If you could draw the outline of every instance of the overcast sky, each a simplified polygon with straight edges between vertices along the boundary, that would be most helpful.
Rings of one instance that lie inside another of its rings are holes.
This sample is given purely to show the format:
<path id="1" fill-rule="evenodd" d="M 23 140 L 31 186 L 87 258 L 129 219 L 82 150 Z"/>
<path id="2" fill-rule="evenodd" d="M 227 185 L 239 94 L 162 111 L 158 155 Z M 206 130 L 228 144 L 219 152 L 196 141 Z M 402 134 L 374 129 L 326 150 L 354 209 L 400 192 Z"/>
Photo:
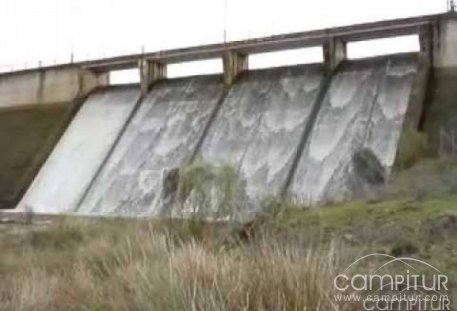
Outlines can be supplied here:
<path id="1" fill-rule="evenodd" d="M 444 12 L 446 8 L 446 0 L 293 0 L 268 1 L 264 0 L 65 0 L 0 0 L 0 38 L 1 42 L 0 55 L 0 66 L 35 66 L 40 59 L 46 64 L 51 63 L 55 60 L 60 63 L 69 61 L 72 50 L 77 60 L 141 52 L 142 45 L 148 51 L 196 45 L 223 41 L 225 25 L 228 40 L 242 39 L 275 34 L 315 29 L 363 22 Z"/>

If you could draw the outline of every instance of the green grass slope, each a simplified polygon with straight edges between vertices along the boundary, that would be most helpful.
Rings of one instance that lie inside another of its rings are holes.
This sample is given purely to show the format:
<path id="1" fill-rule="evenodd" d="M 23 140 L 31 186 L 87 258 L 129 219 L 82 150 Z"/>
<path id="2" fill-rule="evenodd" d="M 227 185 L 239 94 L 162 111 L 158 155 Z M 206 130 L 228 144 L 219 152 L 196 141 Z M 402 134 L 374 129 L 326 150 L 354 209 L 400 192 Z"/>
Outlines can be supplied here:
<path id="1" fill-rule="evenodd" d="M 438 160 L 429 159 L 420 163 L 410 169 L 396 174 L 388 187 L 364 200 L 319 207 L 303 207 L 271 200 L 267 212 L 248 224 L 206 223 L 197 219 L 178 220 L 53 218 L 53 222 L 26 225 L 0 224 L 0 310 L 252 310 L 363 310 L 358 304 L 334 301 L 333 279 L 351 263 L 367 254 L 380 253 L 401 257 L 410 257 L 426 261 L 448 276 L 452 311 L 457 305 L 457 195 L 455 191 L 457 164 L 456 159 Z M 359 269 L 370 268 L 371 262 Z"/>

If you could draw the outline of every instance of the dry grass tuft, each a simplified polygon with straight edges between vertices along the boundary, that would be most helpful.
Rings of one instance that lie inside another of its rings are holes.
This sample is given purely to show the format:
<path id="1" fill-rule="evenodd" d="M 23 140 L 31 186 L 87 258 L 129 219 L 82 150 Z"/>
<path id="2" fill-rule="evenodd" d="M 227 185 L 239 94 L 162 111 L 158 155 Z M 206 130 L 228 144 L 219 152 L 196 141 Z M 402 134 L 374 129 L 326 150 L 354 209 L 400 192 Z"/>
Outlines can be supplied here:
<path id="1" fill-rule="evenodd" d="M 22 242 L 28 249 L 26 256 L 36 256 L 33 262 L 18 253 L 18 264 L 23 268 L 0 273 L 0 310 L 226 310 L 341 310 L 332 303 L 332 279 L 338 266 L 337 261 L 331 248 L 324 253 L 316 253 L 303 244 L 277 240 L 271 236 L 264 234 L 249 242 L 228 244 L 217 241 L 189 239 L 183 240 L 168 231 L 158 231 L 148 224 L 125 226 L 101 226 L 104 233 L 97 230 L 97 222 L 88 223 L 78 222 L 73 225 L 53 225 L 48 229 L 26 236 Z M 65 247 L 60 243 L 59 230 L 66 230 L 64 236 L 76 237 Z M 51 270 L 45 262 L 49 257 L 43 256 L 43 252 L 62 260 L 53 260 L 54 266 Z M 47 237 L 48 244 L 41 240 Z"/>

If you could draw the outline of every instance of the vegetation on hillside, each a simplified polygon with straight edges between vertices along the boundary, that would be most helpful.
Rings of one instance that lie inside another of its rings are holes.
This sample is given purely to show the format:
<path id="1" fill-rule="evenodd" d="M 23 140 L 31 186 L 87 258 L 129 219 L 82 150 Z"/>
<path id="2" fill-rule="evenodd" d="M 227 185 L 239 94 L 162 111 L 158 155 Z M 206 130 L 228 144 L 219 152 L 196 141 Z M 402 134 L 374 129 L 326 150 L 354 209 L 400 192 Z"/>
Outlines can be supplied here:
<path id="1" fill-rule="evenodd" d="M 305 305 L 313 310 L 334 310 L 329 295 L 335 260 L 331 251 L 315 253 L 304 245 L 285 244 L 271 239 L 262 239 L 245 244 L 218 243 L 211 238 L 181 237 L 175 233 L 157 230 L 149 223 L 87 223 L 68 220 L 45 229 L 41 228 L 25 234 L 13 243 L 11 238 L 3 239 L 2 248 L 0 295 L 0 310 L 277 310 L 302 310 Z"/>
<path id="2" fill-rule="evenodd" d="M 317 208 L 295 206 L 271 199 L 264 203 L 271 207 L 256 219 L 246 224 L 206 223 L 197 219 L 167 221 L 65 218 L 51 224 L 17 225 L 0 225 L 0 310 L 239 310 L 361 310 L 357 304 L 334 301 L 333 277 L 357 258 L 370 253 L 379 253 L 423 259 L 448 275 L 454 306 L 457 298 L 457 197 L 455 193 L 457 162 L 450 159 L 439 161 L 425 161 L 409 170 L 397 174 L 389 187 L 366 200 L 338 204 Z M 188 197 L 191 182 L 181 181 L 179 193 L 184 198 Z M 197 167 L 200 173 L 191 175 L 207 174 L 207 170 Z"/>

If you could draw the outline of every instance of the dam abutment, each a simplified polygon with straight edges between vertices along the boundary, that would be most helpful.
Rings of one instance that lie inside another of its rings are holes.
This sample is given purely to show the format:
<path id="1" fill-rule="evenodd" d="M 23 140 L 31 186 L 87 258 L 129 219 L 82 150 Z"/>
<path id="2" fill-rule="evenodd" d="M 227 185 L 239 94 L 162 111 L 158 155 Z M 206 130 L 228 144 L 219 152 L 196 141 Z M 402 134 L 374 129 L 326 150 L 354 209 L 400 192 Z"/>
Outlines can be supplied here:
<path id="1" fill-rule="evenodd" d="M 457 155 L 457 89 L 455 86 L 457 83 L 457 18 L 455 13 L 448 13 L 440 20 L 434 24 L 433 37 L 433 71 L 431 75 L 431 86 L 427 95 L 427 104 L 425 116 L 423 121 L 424 125 L 424 130 L 428 137 L 429 147 L 434 154 L 444 156 L 448 156 Z"/>
<path id="2" fill-rule="evenodd" d="M 64 132 L 67 126 L 89 94 L 95 89 L 108 83 L 106 76 L 94 74 L 77 66 L 69 65 L 18 72 L 0 74 L 0 128 L 1 132 L 0 141 L 2 151 L 0 158 L 0 208 L 14 208 L 18 203 L 35 177 L 40 168 Z"/>

